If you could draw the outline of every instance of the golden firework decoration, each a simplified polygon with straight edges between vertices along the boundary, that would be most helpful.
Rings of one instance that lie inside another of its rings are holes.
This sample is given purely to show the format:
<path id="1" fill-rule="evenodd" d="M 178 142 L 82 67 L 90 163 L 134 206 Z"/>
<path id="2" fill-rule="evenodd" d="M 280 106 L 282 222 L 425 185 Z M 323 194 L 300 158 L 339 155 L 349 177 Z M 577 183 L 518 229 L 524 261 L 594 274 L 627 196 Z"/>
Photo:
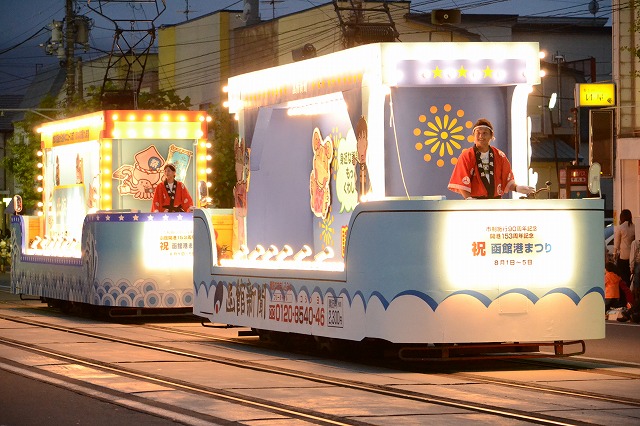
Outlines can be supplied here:
<path id="1" fill-rule="evenodd" d="M 334 217 L 330 212 L 326 218 L 322 220 L 319 224 L 321 231 L 321 238 L 325 246 L 331 246 L 333 243 L 333 235 L 335 231 L 332 227 L 334 221 Z"/>
<path id="2" fill-rule="evenodd" d="M 443 167 L 447 160 L 454 166 L 457 162 L 457 158 L 462 148 L 462 142 L 466 139 L 462 132 L 464 128 L 471 129 L 473 124 L 469 121 L 463 122 L 465 112 L 461 108 L 453 113 L 451 104 L 445 104 L 441 110 L 436 106 L 431 106 L 429 110 L 432 119 L 428 120 L 427 115 L 420 115 L 417 120 L 421 123 L 421 127 L 416 127 L 413 132 L 415 136 L 422 139 L 414 145 L 416 150 L 424 153 L 423 156 L 424 161 L 428 163 L 434 160 L 438 167 Z M 473 138 L 469 137 L 467 142 L 473 142 Z"/>

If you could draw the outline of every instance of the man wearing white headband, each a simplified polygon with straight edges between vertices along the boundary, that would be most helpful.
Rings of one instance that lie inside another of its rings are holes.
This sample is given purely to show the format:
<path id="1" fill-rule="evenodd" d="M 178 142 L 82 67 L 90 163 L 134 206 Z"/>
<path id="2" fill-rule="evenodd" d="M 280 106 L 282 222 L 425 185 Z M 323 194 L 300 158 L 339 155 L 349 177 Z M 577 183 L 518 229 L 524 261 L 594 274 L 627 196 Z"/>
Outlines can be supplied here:
<path id="1" fill-rule="evenodd" d="M 513 190 L 520 193 L 529 194 L 535 191 L 533 187 L 516 185 L 510 163 L 503 151 L 489 145 L 494 138 L 493 126 L 489 120 L 482 118 L 477 121 L 473 128 L 474 146 L 463 150 L 459 157 L 447 188 L 458 193 L 466 199 L 486 199 L 501 198 L 505 194 Z"/>

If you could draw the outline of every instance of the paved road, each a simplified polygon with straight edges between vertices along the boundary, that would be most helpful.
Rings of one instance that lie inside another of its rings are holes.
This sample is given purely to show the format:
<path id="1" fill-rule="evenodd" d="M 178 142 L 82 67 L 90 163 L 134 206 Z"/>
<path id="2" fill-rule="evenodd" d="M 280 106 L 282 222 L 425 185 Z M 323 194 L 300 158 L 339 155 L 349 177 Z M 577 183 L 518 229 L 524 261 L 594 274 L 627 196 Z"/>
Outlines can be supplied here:
<path id="1" fill-rule="evenodd" d="M 31 378 L 0 369 L 0 426 L 23 426 L 47 424 L 110 426 L 114 424 L 127 425 L 168 425 L 180 423 L 161 418 L 84 395 Z M 613 359 L 625 362 L 640 363 L 640 325 L 608 321 L 606 328 L 606 339 L 587 341 L 587 351 L 585 356 L 602 359 Z M 0 303 L 4 300 L 16 300 L 18 296 L 9 294 L 9 275 L 0 273 Z M 110 395 L 102 395 L 107 400 Z M 2 350 L 0 345 L 0 356 Z"/>
<path id="2" fill-rule="evenodd" d="M 38 426 L 47 424 L 56 425 L 79 425 L 102 426 L 125 425 L 150 426 L 158 426 L 175 425 L 179 423 L 164 419 L 106 402 L 33 379 L 14 374 L 0 369 L 0 426 Z"/>
<path id="3" fill-rule="evenodd" d="M 60 425 L 70 425 L 111 426 L 116 425 L 162 426 L 180 424 L 175 422 L 114 404 L 40 381 L 35 378 L 29 378 L 0 368 L 0 426 L 37 426 L 45 424 Z M 0 303 L 4 300 L 11 299 L 16 300 L 18 296 L 9 294 L 10 279 L 8 274 L 0 274 Z M 107 399 L 110 395 L 104 395 Z"/>

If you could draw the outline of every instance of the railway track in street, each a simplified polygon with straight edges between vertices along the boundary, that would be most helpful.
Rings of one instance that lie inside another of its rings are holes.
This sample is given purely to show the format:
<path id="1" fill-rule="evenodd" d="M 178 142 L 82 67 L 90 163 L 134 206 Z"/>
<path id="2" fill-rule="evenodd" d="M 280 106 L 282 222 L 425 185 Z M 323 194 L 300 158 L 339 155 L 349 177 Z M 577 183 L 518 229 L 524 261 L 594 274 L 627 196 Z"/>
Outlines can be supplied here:
<path id="1" fill-rule="evenodd" d="M 379 424 L 417 416 L 452 416 L 472 419 L 508 419 L 518 422 L 545 424 L 605 424 L 602 410 L 606 410 L 607 419 L 614 414 L 618 424 L 633 424 L 640 400 L 623 394 L 590 388 L 595 384 L 626 383 L 629 389 L 640 388 L 640 370 L 564 359 L 565 365 L 551 362 L 510 363 L 517 375 L 535 377 L 541 374 L 549 377 L 546 381 L 505 378 L 499 370 L 494 371 L 484 365 L 476 372 L 470 365 L 453 372 L 450 365 L 445 368 L 413 364 L 396 367 L 392 364 L 375 365 L 323 359 L 316 356 L 285 353 L 255 344 L 257 339 L 236 337 L 237 329 L 193 329 L 197 324 L 182 323 L 167 325 L 101 323 L 84 319 L 45 316 L 3 311 L 0 315 L 0 353 L 28 353 L 51 360 L 40 374 L 63 381 L 60 372 L 71 367 L 57 368 L 50 365 L 63 365 L 95 372 L 89 376 L 111 375 L 115 384 L 123 380 L 138 383 L 134 388 L 160 387 L 164 392 L 192 402 L 185 405 L 162 402 L 135 393 L 114 397 L 114 401 L 145 400 L 153 409 L 181 416 L 185 423 L 238 421 L 233 417 L 240 407 L 260 418 L 296 419 L 315 424 Z M 207 401 L 204 405 L 223 404 L 228 410 L 217 410 L 213 418 L 207 410 L 188 410 L 194 400 Z M 71 383 L 103 388 L 118 393 L 117 389 L 109 388 L 109 381 L 88 382 L 80 377 L 71 377 Z M 16 368 L 20 356 L 1 355 L 3 368 Z M 38 332 L 50 336 L 43 344 L 30 337 Z M 493 365 L 499 369 L 505 369 L 504 361 Z M 101 347 L 99 352 L 88 350 L 87 346 Z M 70 342 L 64 345 L 48 343 L 63 340 Z M 217 374 L 227 379 L 220 381 L 211 378 Z M 582 389 L 574 387 L 576 383 L 587 386 Z"/>

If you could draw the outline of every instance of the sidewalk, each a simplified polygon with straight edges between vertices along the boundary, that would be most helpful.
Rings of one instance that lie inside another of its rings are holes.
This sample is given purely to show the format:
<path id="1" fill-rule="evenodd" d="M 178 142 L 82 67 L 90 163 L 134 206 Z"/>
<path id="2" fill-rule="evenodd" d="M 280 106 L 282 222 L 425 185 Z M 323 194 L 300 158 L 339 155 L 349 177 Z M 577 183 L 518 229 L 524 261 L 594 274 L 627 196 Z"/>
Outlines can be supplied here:
<path id="1" fill-rule="evenodd" d="M 0 305 L 13 304 L 20 304 L 41 303 L 39 298 L 36 298 L 32 296 L 22 296 L 19 294 L 11 294 L 11 278 L 10 273 L 0 273 Z M 4 424 L 0 420 L 0 425 Z"/>
<path id="2" fill-rule="evenodd" d="M 0 300 L 14 300 L 19 299 L 19 296 L 10 294 L 10 286 L 11 280 L 10 273 L 0 273 Z"/>

